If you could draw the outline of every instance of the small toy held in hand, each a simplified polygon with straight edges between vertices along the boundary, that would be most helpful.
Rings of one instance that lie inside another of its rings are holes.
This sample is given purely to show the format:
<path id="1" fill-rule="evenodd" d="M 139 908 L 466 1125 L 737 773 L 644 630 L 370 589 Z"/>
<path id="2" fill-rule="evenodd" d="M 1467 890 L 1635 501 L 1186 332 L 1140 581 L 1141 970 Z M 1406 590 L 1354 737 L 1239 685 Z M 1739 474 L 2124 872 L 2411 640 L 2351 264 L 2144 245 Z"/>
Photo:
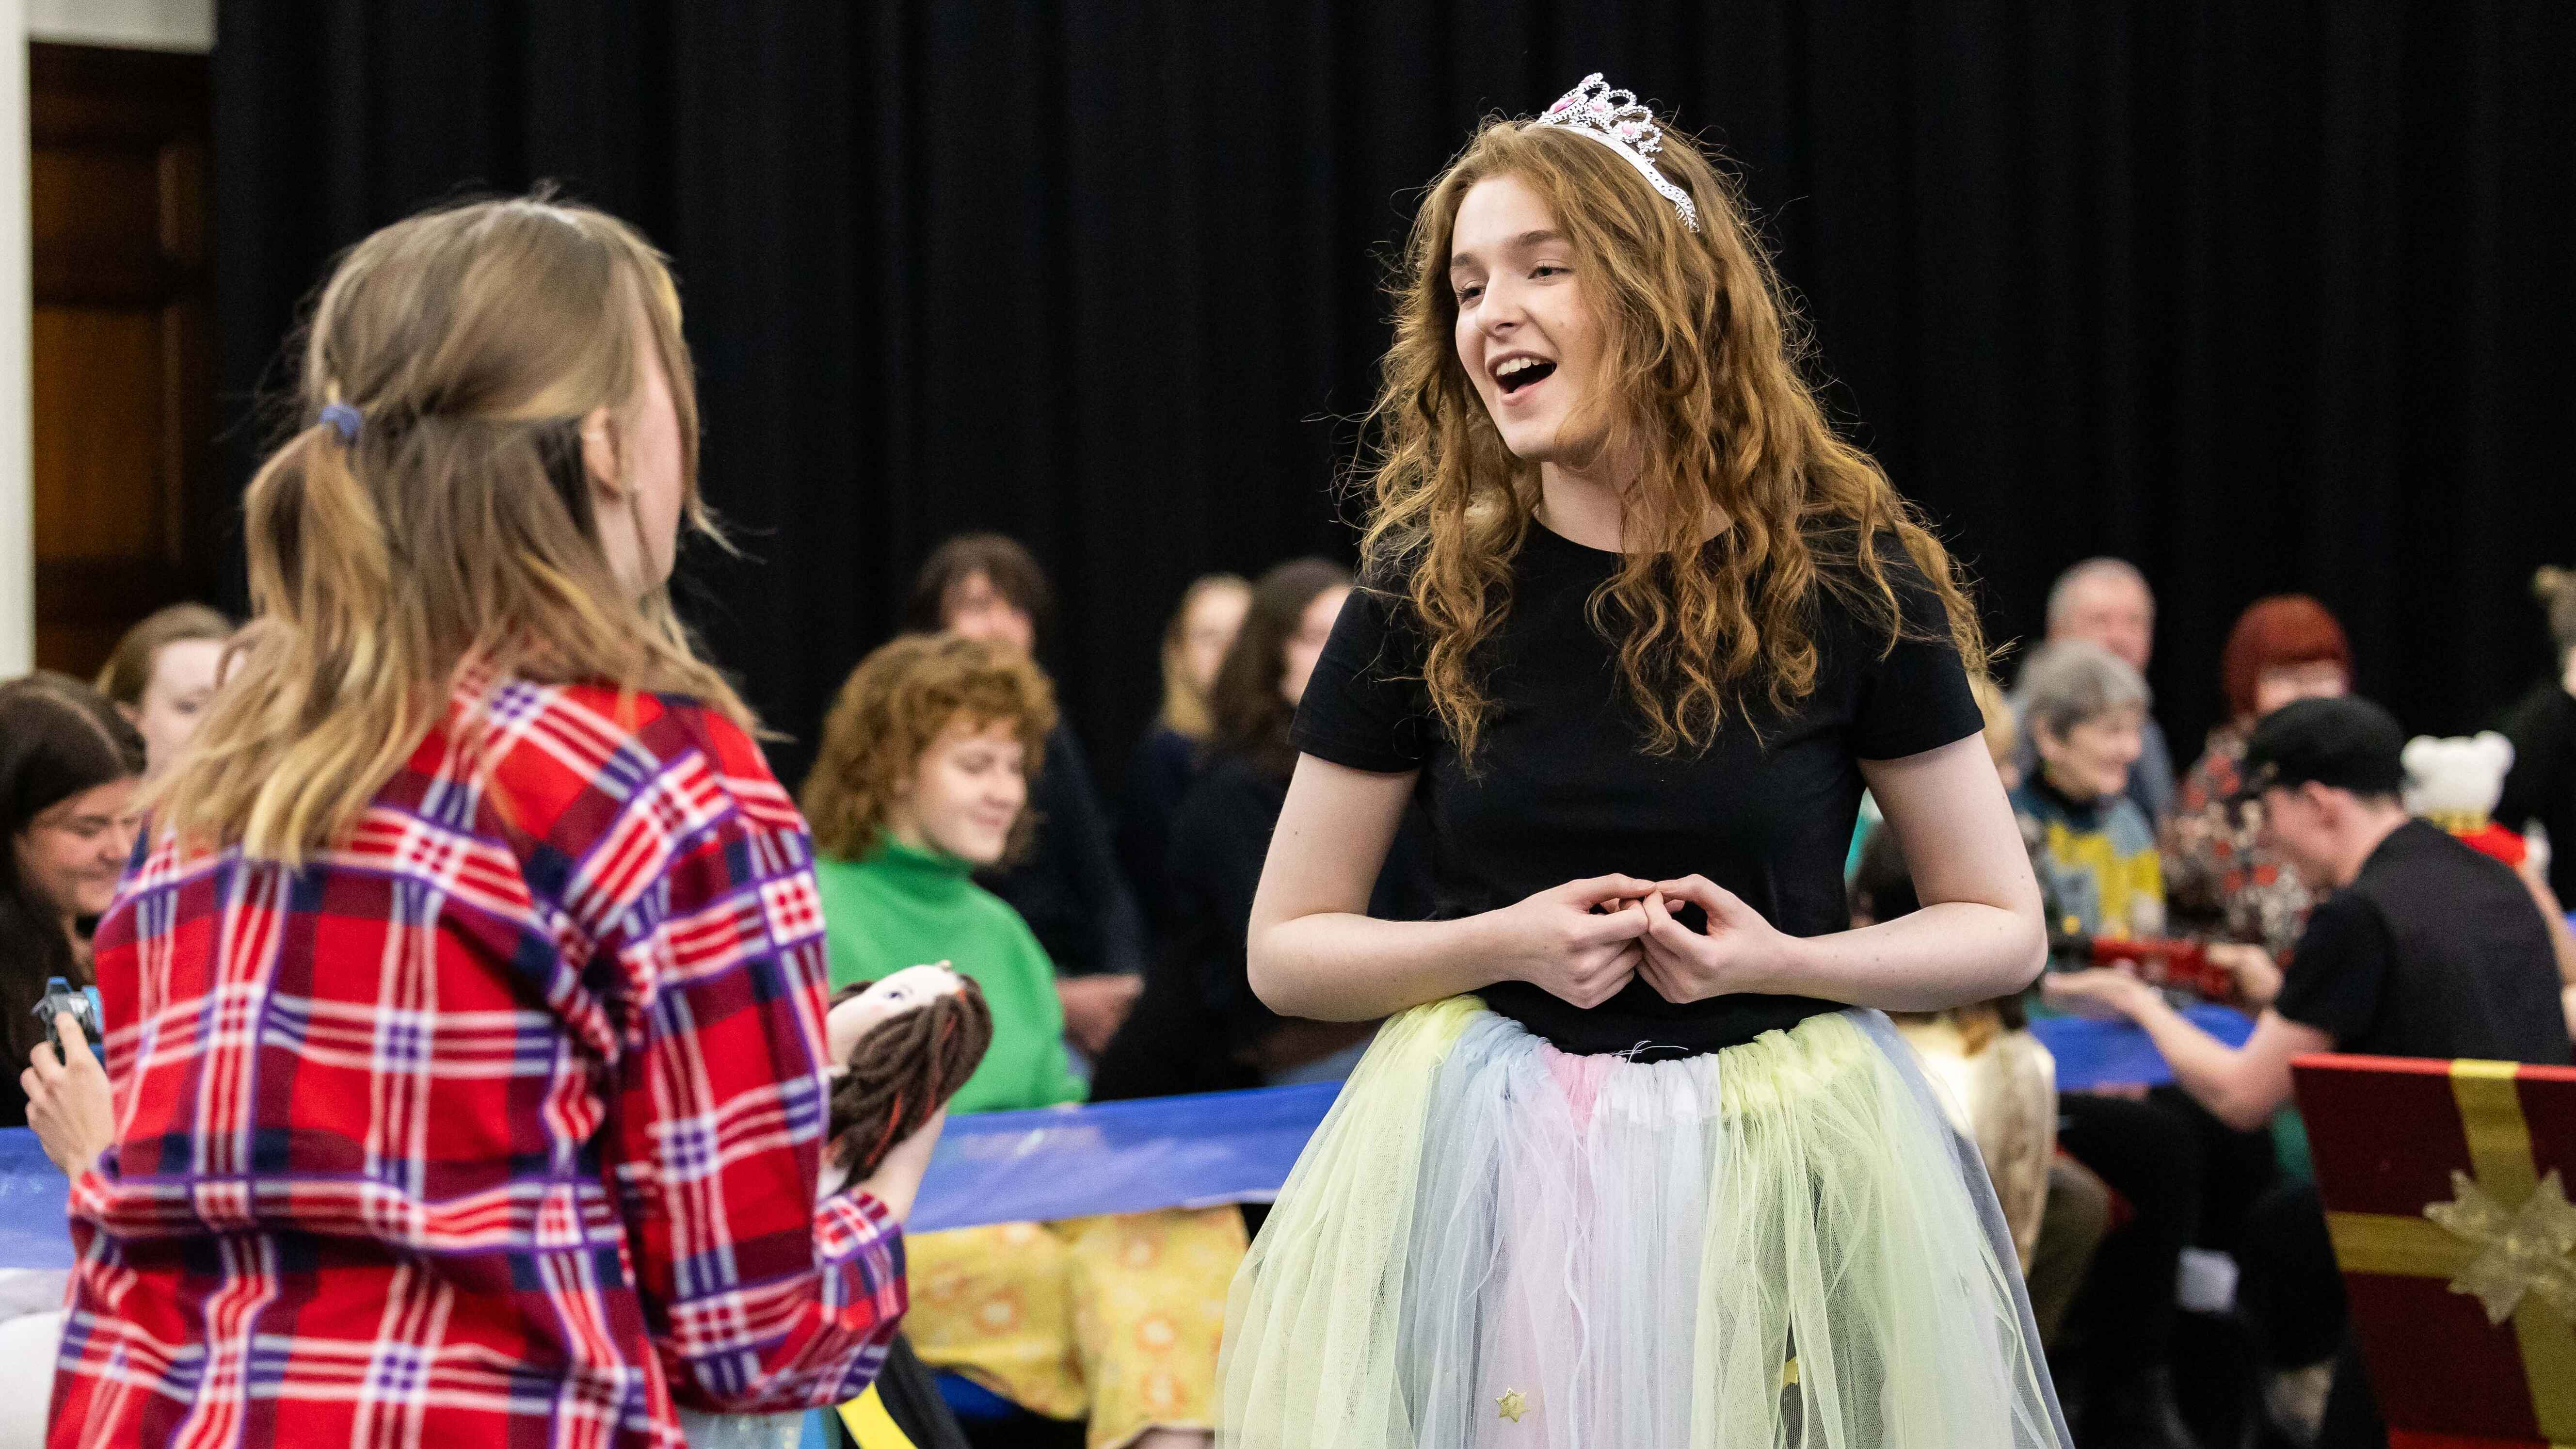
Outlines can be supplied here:
<path id="1" fill-rule="evenodd" d="M 93 1056 L 103 1055 L 103 1032 L 99 997 L 95 987 L 74 987 L 62 976 L 48 978 L 45 993 L 32 1013 L 44 1024 L 47 1042 L 58 1061 L 65 1059 L 58 1021 L 60 1014 L 69 1013 L 77 1019 Z"/>
<path id="2" fill-rule="evenodd" d="M 976 982 L 943 964 L 911 967 L 837 996 L 827 1019 L 828 1044 L 837 1062 L 831 1092 L 829 1160 L 855 1182 L 873 1174 L 889 1150 L 923 1127 L 966 1082 L 983 1058 L 993 1036 L 990 1011 Z"/>
<path id="3" fill-rule="evenodd" d="M 923 1129 L 977 1068 L 991 1040 L 991 1014 L 975 982 L 943 964 L 908 967 L 873 983 L 837 993 L 826 1018 L 826 1049 L 832 1059 L 828 1137 L 818 1190 L 822 1197 L 875 1175 L 891 1151 Z M 681 1408 L 678 1418 L 691 1449 L 792 1449 L 802 1441 L 805 1412 L 720 1414 Z"/>

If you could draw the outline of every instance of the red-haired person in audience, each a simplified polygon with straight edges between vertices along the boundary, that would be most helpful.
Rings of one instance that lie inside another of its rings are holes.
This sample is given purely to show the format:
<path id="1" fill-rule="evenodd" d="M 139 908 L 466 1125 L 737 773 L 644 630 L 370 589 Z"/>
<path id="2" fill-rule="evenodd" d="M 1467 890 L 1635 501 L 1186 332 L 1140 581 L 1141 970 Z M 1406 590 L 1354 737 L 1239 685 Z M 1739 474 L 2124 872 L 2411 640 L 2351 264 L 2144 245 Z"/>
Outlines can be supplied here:
<path id="1" fill-rule="evenodd" d="M 923 960 L 946 960 L 979 983 L 991 1014 L 991 1046 L 951 1104 L 960 1113 L 1048 1108 L 1082 1100 L 1085 1085 L 1071 1071 L 1053 964 L 1025 921 L 971 876 L 1006 861 L 1026 841 L 1031 785 L 1057 721 L 1051 686 L 1021 648 L 952 634 L 902 636 L 872 652 L 847 678 L 833 705 L 801 796 L 818 848 L 817 878 L 836 985 L 884 980 Z M 1190 1449 L 1211 1441 L 1226 1288 L 1244 1257 L 1245 1227 L 1235 1208 L 1215 1207 L 985 1225 L 907 1236 L 907 1269 L 922 1288 L 905 1328 L 923 1361 L 977 1386 L 952 1400 L 996 1435 L 1082 1432 L 1094 1449 Z"/>
<path id="2" fill-rule="evenodd" d="M 1074 730 L 1061 719 L 1044 740 L 1043 768 L 1029 780 L 1033 835 L 1014 863 L 983 872 L 982 883 L 1018 911 L 1056 966 L 1067 1036 L 1087 1058 L 1103 1051 L 1140 992 L 1146 947 L 1143 919 L 1114 853 L 1108 816 Z M 908 633 L 950 632 L 999 645 L 1035 660 L 1040 630 L 1052 612 L 1052 590 L 1037 557 L 1016 540 L 990 532 L 953 536 L 932 552 L 919 569 L 903 620 Z"/>
<path id="3" fill-rule="evenodd" d="M 2231 717 L 2209 734 L 2206 750 L 2185 776 L 2161 841 L 2169 927 L 2178 934 L 2263 947 L 2277 957 L 2286 954 L 2303 926 L 2314 895 L 2295 867 L 2263 844 L 2253 815 L 2228 803 L 2239 785 L 2245 745 L 2259 719 L 2299 699 L 2343 696 L 2352 684 L 2352 657 L 2344 630 L 2323 604 L 2307 595 L 2278 595 L 2259 600 L 2245 610 L 2232 629 L 2221 658 L 2221 675 Z"/>

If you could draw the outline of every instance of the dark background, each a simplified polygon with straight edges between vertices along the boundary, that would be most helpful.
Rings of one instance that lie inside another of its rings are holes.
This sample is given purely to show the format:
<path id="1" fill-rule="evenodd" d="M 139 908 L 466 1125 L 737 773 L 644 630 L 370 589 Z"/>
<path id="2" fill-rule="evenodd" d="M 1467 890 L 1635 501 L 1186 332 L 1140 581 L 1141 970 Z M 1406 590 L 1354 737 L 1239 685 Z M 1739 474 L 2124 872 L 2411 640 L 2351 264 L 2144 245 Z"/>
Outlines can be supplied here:
<path id="1" fill-rule="evenodd" d="M 2158 708 L 2186 765 L 2220 707 L 2215 660 L 2235 613 L 2263 592 L 2314 591 L 2350 626 L 2364 686 L 2420 731 L 2473 729 L 2543 672 L 2548 649 L 2525 583 L 2537 563 L 2576 561 L 2561 352 L 2576 313 L 2576 7 L 2553 3 L 1889 3 L 1033 0 L 707 5 L 684 0 L 224 0 L 215 59 L 216 254 L 225 417 L 238 420 L 330 253 L 430 200 L 549 179 L 640 224 L 677 259 L 701 378 L 707 490 L 759 561 L 685 560 L 691 612 L 773 725 L 801 738 L 775 752 L 792 780 L 839 677 L 890 629 L 914 564 L 949 532 L 994 527 L 1028 540 L 1058 577 L 1063 605 L 1044 650 L 1106 775 L 1154 708 L 1158 633 L 1188 578 L 1351 545 L 1337 495 L 1384 340 L 1382 270 L 1420 188 L 1488 111 L 1533 112 L 1597 68 L 1731 155 L 1817 330 L 1833 406 L 1974 565 L 1997 634 L 2035 636 L 2048 580 L 2075 558 L 2109 551 L 2138 561 L 2162 593 Z M 226 477 L 247 479 L 259 437 L 245 424 L 227 435 Z"/>

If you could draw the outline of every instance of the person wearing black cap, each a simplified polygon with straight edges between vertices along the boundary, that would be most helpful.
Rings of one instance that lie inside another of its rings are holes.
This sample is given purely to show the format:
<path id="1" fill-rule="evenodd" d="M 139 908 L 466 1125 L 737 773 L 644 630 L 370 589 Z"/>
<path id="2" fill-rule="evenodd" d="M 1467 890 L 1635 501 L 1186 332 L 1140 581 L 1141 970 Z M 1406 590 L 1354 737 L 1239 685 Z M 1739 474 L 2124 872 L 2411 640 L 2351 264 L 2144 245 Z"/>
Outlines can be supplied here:
<path id="1" fill-rule="evenodd" d="M 2248 1004 L 2264 1008 L 2257 1030 L 2242 1049 L 2230 1049 L 2196 1028 L 2135 979 L 2107 971 L 2057 974 L 2046 982 L 2051 999 L 2072 1008 L 2127 1015 L 2149 1031 L 2185 1089 L 2224 1121 L 2256 1126 L 2290 1098 L 2289 1059 L 2313 1051 L 2567 1064 L 2571 1057 L 2551 939 L 2528 890 L 2509 868 L 2407 814 L 2402 805 L 2404 732 L 2388 712 L 2363 699 L 2300 701 L 2264 719 L 2248 746 L 2239 803 L 2260 805 L 2265 843 L 2335 894 L 2316 907 L 2285 973 L 2253 947 L 2228 954 Z"/>
<path id="2" fill-rule="evenodd" d="M 2575 1056 L 2560 1007 L 2560 980 L 2547 927 L 2524 883 L 2506 866 L 2406 813 L 2402 805 L 2404 731 L 2384 709 L 2363 699 L 2302 700 L 2264 718 L 2248 744 L 2237 803 L 2260 807 L 2262 842 L 2331 895 L 2315 907 L 2285 972 L 2256 947 L 2236 947 L 2224 957 L 2260 1018 L 2245 1046 L 2232 1049 L 2192 1024 L 2142 981 L 2109 969 L 2053 974 L 2044 981 L 2049 1000 L 2067 1009 L 2129 1017 L 2147 1032 L 2186 1091 L 2220 1119 L 2245 1129 L 2261 1124 L 2290 1100 L 2292 1058 L 2327 1051 L 2444 1059 L 2470 1057 L 2567 1066 Z M 2342 1333 L 2339 1288 L 2312 1186 L 2277 1193 L 2249 1222 L 2240 1301 L 2278 1366 L 2303 1369 L 2316 1387 Z M 2335 1375 L 2336 1400 L 2315 1443 L 2368 1442 L 2366 1399 L 2356 1373 Z M 2278 1245 L 2270 1253 L 2249 1250 L 2263 1238 Z M 2314 1402 L 2300 1416 L 2315 1433 Z"/>

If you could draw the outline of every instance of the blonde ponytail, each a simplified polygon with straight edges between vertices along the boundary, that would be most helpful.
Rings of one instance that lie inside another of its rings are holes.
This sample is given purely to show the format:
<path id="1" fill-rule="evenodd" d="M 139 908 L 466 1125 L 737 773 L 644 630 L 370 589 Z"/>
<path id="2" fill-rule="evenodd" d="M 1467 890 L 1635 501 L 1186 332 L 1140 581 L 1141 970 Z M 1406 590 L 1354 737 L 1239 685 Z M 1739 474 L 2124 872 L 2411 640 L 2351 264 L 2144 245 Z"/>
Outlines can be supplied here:
<path id="1" fill-rule="evenodd" d="M 674 289 L 660 257 L 624 224 L 588 208 L 516 199 L 429 213 L 388 227 L 355 247 L 328 284 L 311 323 L 297 430 L 268 459 L 246 492 L 244 508 L 253 617 L 236 644 L 236 661 L 187 757 L 156 793 L 160 825 L 196 843 L 240 845 L 249 856 L 299 863 L 342 836 L 433 726 L 465 672 L 693 695 L 751 728 L 751 716 L 719 673 L 695 657 L 660 593 L 637 604 L 612 575 L 579 469 L 578 421 L 595 409 L 629 410 L 643 391 L 637 349 L 648 345 L 667 376 L 682 430 L 687 517 L 710 532 L 695 490 L 696 407 Z M 327 407 L 352 427 L 316 421 Z"/>

